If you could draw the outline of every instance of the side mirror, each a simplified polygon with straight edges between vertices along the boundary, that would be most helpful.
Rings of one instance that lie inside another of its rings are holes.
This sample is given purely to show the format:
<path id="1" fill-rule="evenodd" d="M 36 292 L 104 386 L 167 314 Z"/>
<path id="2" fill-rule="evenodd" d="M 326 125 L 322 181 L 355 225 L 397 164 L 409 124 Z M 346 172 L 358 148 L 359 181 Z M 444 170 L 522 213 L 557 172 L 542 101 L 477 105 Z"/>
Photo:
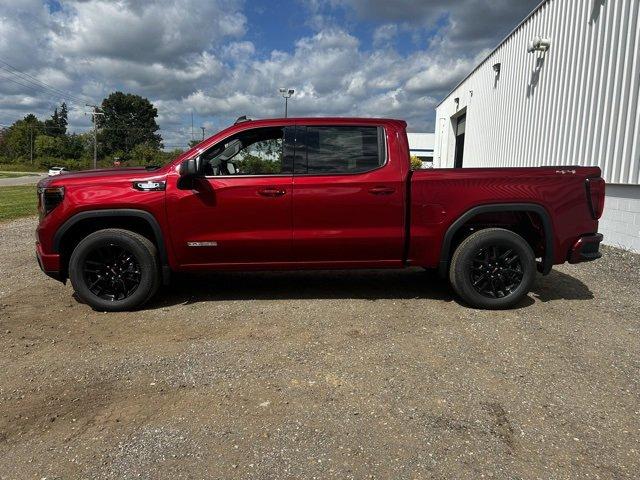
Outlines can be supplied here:
<path id="1" fill-rule="evenodd" d="M 186 160 L 181 163 L 179 169 L 179 173 L 180 177 L 177 185 L 179 189 L 189 190 L 193 189 L 194 181 L 197 177 L 200 172 L 200 168 L 201 162 L 200 156 Z"/>
<path id="2" fill-rule="evenodd" d="M 199 172 L 200 156 L 183 161 L 180 165 L 179 173 L 181 177 L 191 177 L 196 176 Z"/>

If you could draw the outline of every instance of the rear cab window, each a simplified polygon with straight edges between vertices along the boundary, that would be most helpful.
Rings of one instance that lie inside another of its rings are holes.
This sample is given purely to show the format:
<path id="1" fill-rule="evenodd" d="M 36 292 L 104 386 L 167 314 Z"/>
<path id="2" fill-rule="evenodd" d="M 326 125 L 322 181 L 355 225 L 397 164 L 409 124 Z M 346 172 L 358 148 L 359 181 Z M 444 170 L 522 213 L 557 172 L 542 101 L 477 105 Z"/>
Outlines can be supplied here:
<path id="1" fill-rule="evenodd" d="M 384 128 L 375 126 L 309 126 L 305 127 L 297 127 L 296 134 L 294 169 L 296 174 L 311 175 L 352 174 L 363 173 L 377 169 L 385 164 L 386 160 L 384 138 Z"/>

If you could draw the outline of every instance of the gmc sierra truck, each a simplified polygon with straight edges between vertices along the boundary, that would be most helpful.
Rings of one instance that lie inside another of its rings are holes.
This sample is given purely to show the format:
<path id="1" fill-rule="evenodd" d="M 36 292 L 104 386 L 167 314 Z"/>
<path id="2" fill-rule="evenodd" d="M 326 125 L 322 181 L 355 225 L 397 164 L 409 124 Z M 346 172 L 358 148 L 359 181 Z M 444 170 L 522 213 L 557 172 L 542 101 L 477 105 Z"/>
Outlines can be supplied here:
<path id="1" fill-rule="evenodd" d="M 240 119 L 233 125 L 206 140 L 163 167 L 108 169 L 67 173 L 44 179 L 38 185 L 39 213 L 36 248 L 39 264 L 46 274 L 65 283 L 69 277 L 78 297 L 95 309 L 106 311 L 130 310 L 142 306 L 174 272 L 222 270 L 355 269 L 421 267 L 438 270 L 468 306 L 491 309 L 510 308 L 529 292 L 537 272 L 548 274 L 554 264 L 583 262 L 600 258 L 598 224 L 604 205 L 605 184 L 598 167 L 478 168 L 411 170 L 405 122 L 399 120 L 350 118 L 299 118 L 254 120 Z"/>

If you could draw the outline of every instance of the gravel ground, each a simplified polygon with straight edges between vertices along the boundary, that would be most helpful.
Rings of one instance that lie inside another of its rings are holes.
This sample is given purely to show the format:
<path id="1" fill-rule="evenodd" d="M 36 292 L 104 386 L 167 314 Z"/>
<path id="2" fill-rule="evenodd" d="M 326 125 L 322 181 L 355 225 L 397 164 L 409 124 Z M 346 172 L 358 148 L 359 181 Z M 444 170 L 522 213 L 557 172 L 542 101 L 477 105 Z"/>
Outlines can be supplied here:
<path id="1" fill-rule="evenodd" d="M 499 479 L 638 478 L 640 467 L 640 314 L 640 256 L 608 248 L 598 263 L 559 267 L 547 277 L 539 277 L 532 293 L 517 309 L 501 312 L 478 311 L 460 306 L 434 275 L 421 271 L 221 274 L 180 278 L 141 313 L 98 314 L 75 300 L 70 289 L 40 274 L 33 254 L 34 219 L 25 219 L 0 225 L 2 256 L 0 267 L 0 479 L 83 478 L 108 479 L 137 478 L 341 478 L 494 478 Z"/>

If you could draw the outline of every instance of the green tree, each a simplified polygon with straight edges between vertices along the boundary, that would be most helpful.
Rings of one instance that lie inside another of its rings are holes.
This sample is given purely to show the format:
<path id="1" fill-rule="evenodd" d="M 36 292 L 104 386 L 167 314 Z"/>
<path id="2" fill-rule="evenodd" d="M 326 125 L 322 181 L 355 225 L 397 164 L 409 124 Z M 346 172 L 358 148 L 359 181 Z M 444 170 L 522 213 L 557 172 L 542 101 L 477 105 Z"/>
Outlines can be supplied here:
<path id="1" fill-rule="evenodd" d="M 64 150 L 64 141 L 63 137 L 59 137 L 48 135 L 38 135 L 34 142 L 34 152 L 37 157 L 52 157 L 61 158 Z"/>
<path id="2" fill-rule="evenodd" d="M 129 164 L 137 166 L 142 166 L 159 165 L 162 163 L 160 159 L 161 153 L 159 149 L 154 145 L 146 143 L 140 143 L 132 149 L 129 155 Z"/>
<path id="3" fill-rule="evenodd" d="M 281 159 L 276 159 L 272 160 L 266 159 L 260 156 L 250 155 L 246 155 L 233 162 L 241 173 L 251 175 L 274 174 L 281 173 L 282 170 Z"/>
<path id="4" fill-rule="evenodd" d="M 17 121 L 4 131 L 1 154 L 12 161 L 22 161 L 29 160 L 31 156 L 31 152 L 38 134 L 43 130 L 44 123 L 39 121 L 36 116 L 32 114 L 28 114 L 22 119 Z"/>
<path id="5" fill-rule="evenodd" d="M 156 133 L 159 128 L 156 122 L 157 110 L 149 100 L 140 96 L 132 94 L 127 94 L 118 91 L 111 94 L 102 101 L 101 108 L 102 115 L 97 115 L 97 125 L 100 129 L 99 139 L 104 153 L 110 155 L 117 151 L 122 151 L 128 154 L 139 144 L 145 144 L 158 150 L 162 147 L 160 135 Z"/>
<path id="6" fill-rule="evenodd" d="M 1 127 L 0 125 L 0 160 L 2 161 L 6 161 L 5 145 L 7 132 L 8 132 L 8 128 L 6 127 Z"/>
<path id="7" fill-rule="evenodd" d="M 83 136 L 78 134 L 72 134 L 64 137 L 63 149 L 62 153 L 64 158 L 79 159 L 86 155 L 85 154 L 85 141 Z"/>
<path id="8" fill-rule="evenodd" d="M 422 167 L 422 161 L 416 156 L 412 155 L 410 158 L 411 168 L 414 170 L 423 168 Z"/>
<path id="9" fill-rule="evenodd" d="M 94 140 L 92 132 L 85 132 L 78 134 L 74 134 L 75 137 L 74 142 L 77 142 L 80 146 L 81 152 L 81 158 L 86 159 L 92 159 L 93 157 Z"/>
<path id="10" fill-rule="evenodd" d="M 58 111 L 58 108 L 55 108 L 53 113 L 50 119 L 47 119 L 44 123 L 45 130 L 45 134 L 50 136 L 61 137 L 66 135 L 67 128 L 68 122 L 68 112 L 67 108 L 66 103 L 63 102 L 60 107 L 60 111 Z"/>
<path id="11" fill-rule="evenodd" d="M 85 149 L 83 138 L 79 135 L 73 134 L 64 136 L 38 135 L 34 142 L 34 152 L 37 157 L 50 157 L 62 159 L 79 159 L 83 156 Z"/>

